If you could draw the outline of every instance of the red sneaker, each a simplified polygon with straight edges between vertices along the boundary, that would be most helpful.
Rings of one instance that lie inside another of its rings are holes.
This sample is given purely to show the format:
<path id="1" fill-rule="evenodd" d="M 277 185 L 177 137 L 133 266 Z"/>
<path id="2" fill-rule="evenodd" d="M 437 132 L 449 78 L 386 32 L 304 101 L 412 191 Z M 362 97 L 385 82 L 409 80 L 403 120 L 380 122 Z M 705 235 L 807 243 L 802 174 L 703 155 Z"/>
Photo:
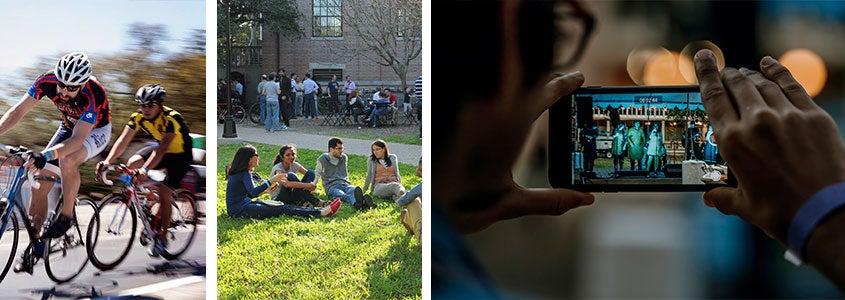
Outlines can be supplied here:
<path id="1" fill-rule="evenodd" d="M 334 215 L 339 209 L 340 205 L 341 207 L 341 202 L 340 198 L 335 198 L 335 199 L 329 206 L 331 210 L 331 212 L 330 213 L 326 215 L 326 217 L 330 217 Z"/>

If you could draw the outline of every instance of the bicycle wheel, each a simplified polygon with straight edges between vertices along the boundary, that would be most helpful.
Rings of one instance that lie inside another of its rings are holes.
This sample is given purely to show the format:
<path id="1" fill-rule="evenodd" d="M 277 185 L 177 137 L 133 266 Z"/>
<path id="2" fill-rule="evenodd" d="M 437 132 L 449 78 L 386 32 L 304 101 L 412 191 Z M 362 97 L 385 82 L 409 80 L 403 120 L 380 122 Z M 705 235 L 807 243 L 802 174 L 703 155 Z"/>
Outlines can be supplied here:
<path id="1" fill-rule="evenodd" d="M 5 278 L 14 260 L 19 240 L 19 226 L 16 215 L 7 209 L 1 213 L 5 214 L 10 214 L 9 218 L 1 223 L 3 231 L 0 231 L 0 258 L 4 257 L 8 257 L 0 274 L 0 283 Z"/>
<path id="2" fill-rule="evenodd" d="M 177 196 L 173 200 L 171 214 L 171 220 L 167 235 L 168 245 L 161 257 L 171 261 L 181 256 L 189 247 L 193 241 L 196 234 L 197 220 L 196 200 L 193 194 L 186 190 L 180 189 L 175 192 Z"/>
<path id="3" fill-rule="evenodd" d="M 89 226 L 88 231 L 87 247 L 89 259 L 94 266 L 101 270 L 111 270 L 123 261 L 131 248 L 137 229 L 137 213 L 134 206 L 126 198 L 123 194 L 113 194 L 103 199 L 99 207 L 99 221 L 97 226 Z"/>
<path id="4" fill-rule="evenodd" d="M 260 124 L 260 108 L 259 103 L 258 103 L 251 105 L 248 116 L 250 121 L 254 124 Z"/>
<path id="5" fill-rule="evenodd" d="M 62 236 L 58 238 L 50 239 L 46 242 L 45 261 L 45 267 L 48 275 L 54 282 L 61 283 L 68 282 L 77 276 L 84 268 L 88 264 L 88 259 L 85 236 L 88 232 L 89 225 L 97 226 L 97 208 L 92 198 L 86 196 L 82 196 L 77 199 L 74 209 L 73 224 L 69 230 Z M 61 206 L 61 200 L 57 209 L 57 212 Z"/>
<path id="6" fill-rule="evenodd" d="M 234 119 L 236 123 L 242 124 L 246 122 L 247 117 L 247 113 L 244 108 L 238 105 L 233 105 L 232 108 L 233 114 L 232 114 Z"/>

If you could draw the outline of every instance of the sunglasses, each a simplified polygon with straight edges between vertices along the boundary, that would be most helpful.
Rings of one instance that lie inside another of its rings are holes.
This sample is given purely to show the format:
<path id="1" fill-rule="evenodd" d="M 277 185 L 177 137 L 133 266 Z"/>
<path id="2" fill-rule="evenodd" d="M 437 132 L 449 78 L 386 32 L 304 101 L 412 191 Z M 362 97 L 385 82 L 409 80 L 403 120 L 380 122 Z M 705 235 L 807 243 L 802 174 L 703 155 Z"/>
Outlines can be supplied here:
<path id="1" fill-rule="evenodd" d="M 82 87 L 80 86 L 73 86 L 65 85 L 65 84 L 61 82 L 57 82 L 58 87 L 65 90 L 69 92 L 73 92 L 77 91 Z"/>
<path id="2" fill-rule="evenodd" d="M 152 103 L 148 103 L 150 104 L 140 104 L 140 107 L 143 108 L 151 108 L 156 106 L 156 104 Z"/>

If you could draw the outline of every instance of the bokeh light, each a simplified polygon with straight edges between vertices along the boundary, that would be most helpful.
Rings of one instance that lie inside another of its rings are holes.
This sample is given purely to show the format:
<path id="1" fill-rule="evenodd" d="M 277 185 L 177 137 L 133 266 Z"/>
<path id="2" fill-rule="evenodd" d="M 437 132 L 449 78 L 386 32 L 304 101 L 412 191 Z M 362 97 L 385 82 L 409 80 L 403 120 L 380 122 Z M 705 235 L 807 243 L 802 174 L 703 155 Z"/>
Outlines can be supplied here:
<path id="1" fill-rule="evenodd" d="M 679 52 L 667 51 L 659 53 L 651 58 L 646 64 L 643 75 L 643 81 L 645 85 L 686 85 L 688 84 L 680 74 L 678 66 Z"/>
<path id="2" fill-rule="evenodd" d="M 827 69 L 824 62 L 821 57 L 811 50 L 802 48 L 787 51 L 779 59 L 780 63 L 787 67 L 790 71 L 795 79 L 802 85 L 810 97 L 814 97 L 818 95 L 825 86 L 827 78 Z"/>
<path id="3" fill-rule="evenodd" d="M 639 47 L 630 51 L 627 60 L 627 66 L 626 66 L 628 74 L 634 83 L 638 85 L 644 85 L 645 83 L 643 79 L 646 66 L 654 57 L 662 55 L 669 54 L 669 50 L 662 47 Z"/>
<path id="4" fill-rule="evenodd" d="M 716 58 L 718 69 L 721 70 L 725 67 L 725 59 L 722 50 L 715 44 L 706 40 L 689 42 L 680 52 L 679 67 L 680 72 L 684 79 L 690 84 L 697 84 L 697 78 L 695 74 L 693 59 L 695 54 L 699 51 L 705 49 L 712 50 Z"/>

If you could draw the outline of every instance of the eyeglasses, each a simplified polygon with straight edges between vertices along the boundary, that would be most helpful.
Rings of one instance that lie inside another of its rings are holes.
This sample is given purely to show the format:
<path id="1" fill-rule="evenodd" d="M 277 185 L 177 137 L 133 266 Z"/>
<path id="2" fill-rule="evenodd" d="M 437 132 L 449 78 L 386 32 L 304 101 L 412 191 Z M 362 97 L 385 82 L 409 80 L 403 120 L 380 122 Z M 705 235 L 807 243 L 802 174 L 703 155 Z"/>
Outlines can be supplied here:
<path id="1" fill-rule="evenodd" d="M 69 92 L 74 92 L 80 89 L 82 87 L 80 86 L 72 86 L 66 85 L 63 83 L 59 81 L 57 83 L 58 87 L 65 90 Z"/>
<path id="2" fill-rule="evenodd" d="M 585 49 L 595 24 L 595 17 L 581 6 L 580 1 L 572 0 L 559 2 L 555 5 L 554 12 L 556 17 L 554 22 L 557 34 L 555 42 L 555 52 L 552 70 L 561 71 L 572 66 L 579 61 Z"/>
<path id="3" fill-rule="evenodd" d="M 154 107 L 157 105 L 154 103 L 149 103 L 145 104 L 140 104 L 140 107 L 143 108 L 148 108 L 146 109 Z"/>

